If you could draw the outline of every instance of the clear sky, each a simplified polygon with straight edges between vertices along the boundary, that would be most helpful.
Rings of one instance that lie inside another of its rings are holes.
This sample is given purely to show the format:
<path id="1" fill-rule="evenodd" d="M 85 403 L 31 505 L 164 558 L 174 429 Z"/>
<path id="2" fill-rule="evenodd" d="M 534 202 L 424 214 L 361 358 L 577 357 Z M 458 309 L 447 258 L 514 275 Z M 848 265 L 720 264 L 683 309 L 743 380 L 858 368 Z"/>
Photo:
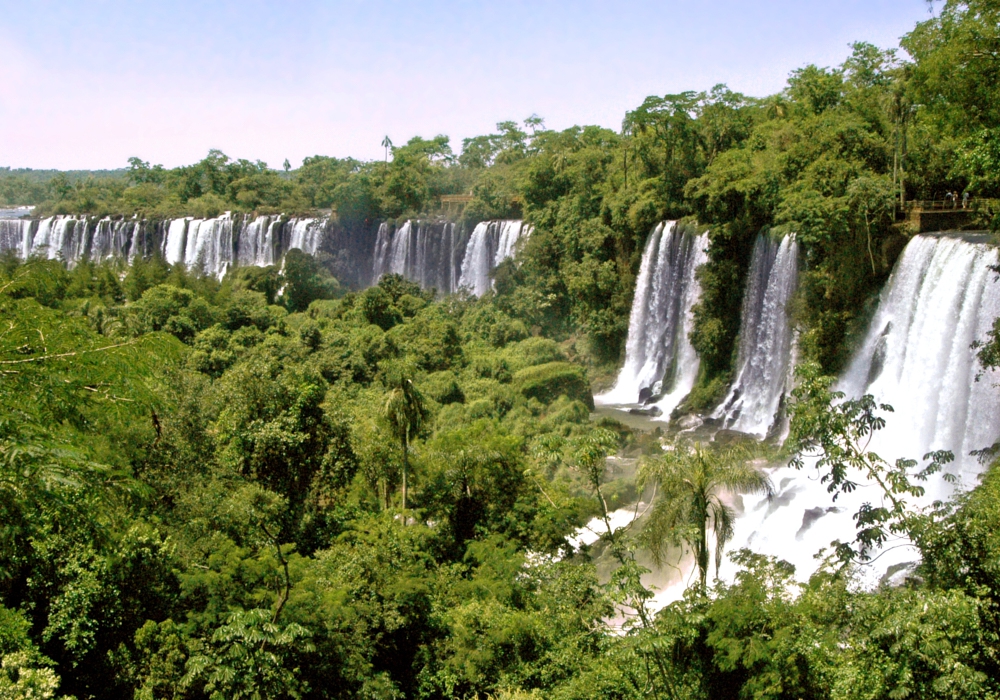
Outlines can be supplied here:
<path id="1" fill-rule="evenodd" d="M 550 129 L 590 123 L 619 128 L 623 115 L 649 95 L 710 88 L 719 82 L 756 97 L 781 90 L 790 71 L 807 64 L 837 65 L 849 54 L 848 43 L 861 39 L 887 48 L 929 14 L 927 0 L 536 0 L 532 1 L 252 0 L 150 2 L 145 0 L 0 0 L 5 35 L 0 53 L 0 166 L 65 169 L 124 167 L 130 155 L 171 167 L 196 161 L 214 147 L 231 156 L 265 160 L 273 167 L 314 154 L 378 159 L 385 134 L 399 145 L 414 135 L 448 134 L 457 152 L 463 137 L 492 132 L 495 122 L 540 114 Z"/>

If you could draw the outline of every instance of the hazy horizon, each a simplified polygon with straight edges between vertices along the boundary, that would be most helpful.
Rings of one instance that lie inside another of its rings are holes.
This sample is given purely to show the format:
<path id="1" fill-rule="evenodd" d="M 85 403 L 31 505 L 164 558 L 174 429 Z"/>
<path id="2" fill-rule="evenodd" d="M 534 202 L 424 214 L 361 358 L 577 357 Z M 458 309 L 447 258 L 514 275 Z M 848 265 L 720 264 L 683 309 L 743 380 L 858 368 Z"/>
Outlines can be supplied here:
<path id="1" fill-rule="evenodd" d="M 296 168 L 304 157 L 317 154 L 366 159 L 380 158 L 383 135 L 400 145 L 413 136 L 448 135 L 456 152 L 465 137 L 491 132 L 498 121 L 539 114 L 553 130 L 589 123 L 618 129 L 623 115 L 649 95 L 709 89 L 717 83 L 759 97 L 781 90 L 790 71 L 807 64 L 838 65 L 849 55 L 852 40 L 892 47 L 916 22 L 930 17 L 926 0 L 840 0 L 822 3 L 779 1 L 762 3 L 630 2 L 534 2 L 434 3 L 429 7 L 390 1 L 317 3 L 217 2 L 204 6 L 185 0 L 165 8 L 99 1 L 86 8 L 70 2 L 20 3 L 0 0 L 10 31 L 0 74 L 0 166 L 40 169 L 111 169 L 124 167 L 131 156 L 172 167 L 200 160 L 212 148 L 279 168 L 286 157 Z"/>

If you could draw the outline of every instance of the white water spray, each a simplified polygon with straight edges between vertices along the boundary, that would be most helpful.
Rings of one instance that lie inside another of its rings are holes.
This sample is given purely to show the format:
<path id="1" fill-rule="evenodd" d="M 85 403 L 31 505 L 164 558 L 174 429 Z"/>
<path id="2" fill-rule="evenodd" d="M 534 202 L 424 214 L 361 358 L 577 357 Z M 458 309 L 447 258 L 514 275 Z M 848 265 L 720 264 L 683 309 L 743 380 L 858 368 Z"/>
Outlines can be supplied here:
<path id="1" fill-rule="evenodd" d="M 975 381 L 980 368 L 971 342 L 983 339 L 1000 311 L 1000 284 L 990 266 L 997 263 L 996 250 L 986 245 L 950 237 L 917 236 L 908 244 L 885 289 L 865 339 L 837 387 L 853 399 L 870 392 L 878 402 L 892 405 L 895 412 L 886 414 L 886 428 L 875 434 L 869 448 L 891 464 L 898 458 L 920 459 L 931 450 L 953 450 L 957 461 L 948 469 L 966 489 L 973 487 L 983 467 L 968 452 L 990 446 L 1000 435 L 1000 399 L 996 389 L 1000 373 L 991 370 Z M 729 551 L 744 547 L 780 557 L 795 565 L 799 578 L 805 578 L 818 567 L 814 555 L 833 540 L 850 541 L 856 536 L 853 515 L 863 503 L 882 504 L 882 493 L 876 485 L 862 482 L 858 489 L 833 501 L 814 468 L 799 471 L 786 467 L 771 472 L 777 492 L 771 501 L 755 497 L 743 497 L 744 512 L 738 519 Z M 918 559 L 917 550 L 901 539 L 885 549 L 866 574 L 874 582 L 891 567 Z M 919 507 L 954 496 L 954 488 L 937 474 L 926 483 L 926 496 L 911 505 Z M 731 564 L 722 577 L 732 577 Z"/>

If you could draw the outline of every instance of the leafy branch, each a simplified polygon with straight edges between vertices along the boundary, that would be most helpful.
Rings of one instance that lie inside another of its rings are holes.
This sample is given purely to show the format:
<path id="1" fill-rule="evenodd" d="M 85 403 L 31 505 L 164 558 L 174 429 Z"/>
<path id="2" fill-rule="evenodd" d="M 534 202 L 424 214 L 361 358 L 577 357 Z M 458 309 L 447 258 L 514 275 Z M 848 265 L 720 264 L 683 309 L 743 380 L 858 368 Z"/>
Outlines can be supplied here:
<path id="1" fill-rule="evenodd" d="M 797 469 L 803 469 L 806 459 L 815 459 L 815 466 L 822 474 L 821 479 L 835 500 L 841 495 L 851 493 L 859 487 L 861 478 L 878 486 L 884 500 L 879 506 L 865 501 L 854 515 L 857 531 L 853 543 L 837 543 L 837 556 L 845 563 L 853 561 L 868 562 L 872 560 L 872 551 L 881 548 L 893 536 L 919 537 L 923 517 L 910 508 L 908 499 L 922 497 L 926 491 L 921 484 L 955 458 L 950 451 L 934 451 L 923 456 L 925 466 L 919 469 L 917 460 L 900 458 L 893 465 L 868 449 L 875 433 L 884 428 L 886 423 L 880 412 L 893 412 L 892 406 L 877 403 L 871 395 L 848 401 L 843 393 L 832 390 L 833 378 L 821 374 L 818 365 L 810 363 L 800 367 L 797 374 L 801 384 L 793 391 L 790 409 L 792 416 L 790 437 L 786 446 L 793 454 L 791 465 Z M 945 473 L 944 478 L 953 483 L 954 477 Z"/>

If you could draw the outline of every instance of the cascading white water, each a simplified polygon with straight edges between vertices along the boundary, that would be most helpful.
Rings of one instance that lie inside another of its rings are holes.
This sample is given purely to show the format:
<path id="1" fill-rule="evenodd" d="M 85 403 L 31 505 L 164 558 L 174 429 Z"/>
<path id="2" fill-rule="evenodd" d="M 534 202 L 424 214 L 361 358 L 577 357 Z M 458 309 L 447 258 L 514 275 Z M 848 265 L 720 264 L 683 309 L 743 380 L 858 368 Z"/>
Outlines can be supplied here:
<path id="1" fill-rule="evenodd" d="M 276 264 L 283 253 L 282 232 L 287 225 L 288 249 L 297 248 L 309 254 L 317 253 L 323 238 L 325 219 L 292 219 L 285 224 L 280 217 L 265 216 L 235 219 L 228 214 L 213 219 L 201 220 L 188 217 L 172 220 L 167 227 L 162 246 L 162 252 L 166 261 L 171 264 L 182 263 L 189 267 L 203 266 L 207 273 L 221 278 L 234 262 L 244 266 L 264 266 Z"/>
<path id="2" fill-rule="evenodd" d="M 407 220 L 394 231 L 385 222 L 379 226 L 373 253 L 373 282 L 388 273 L 400 274 L 428 289 L 435 288 L 444 293 L 451 293 L 463 289 L 478 296 L 491 289 L 491 274 L 500 263 L 514 255 L 519 240 L 529 235 L 531 228 L 518 220 L 480 222 L 465 242 L 452 222 L 431 222 Z"/>
<path id="3" fill-rule="evenodd" d="M 316 219 L 307 218 L 305 219 L 293 219 L 288 223 L 292 228 L 288 249 L 296 248 L 311 255 L 315 255 L 319 248 L 322 238 L 324 226 L 324 221 Z"/>
<path id="4" fill-rule="evenodd" d="M 392 240 L 390 254 L 388 262 L 388 272 L 395 274 L 404 275 L 407 269 L 407 265 L 410 249 L 410 239 L 413 232 L 413 223 L 408 219 L 395 233 Z"/>
<path id="5" fill-rule="evenodd" d="M 514 255 L 519 240 L 530 235 L 530 227 L 526 227 L 521 220 L 507 220 L 480 222 L 474 229 L 467 244 L 457 287 L 462 288 L 477 296 L 481 296 L 492 288 L 492 273 L 500 263 Z"/>
<path id="6" fill-rule="evenodd" d="M 184 258 L 184 263 L 189 267 L 201 267 L 207 274 L 219 277 L 223 276 L 233 261 L 233 220 L 228 213 L 214 219 L 195 219 L 188 222 Z"/>
<path id="7" fill-rule="evenodd" d="M 640 393 L 660 396 L 656 404 L 666 419 L 694 387 L 700 362 L 689 338 L 694 323 L 692 310 L 700 295 L 700 288 L 695 275 L 697 268 L 707 261 L 708 234 L 696 236 L 679 228 L 675 221 L 658 224 L 651 234 L 644 250 L 631 311 L 625 363 L 614 386 L 609 392 L 595 397 L 596 402 L 607 405 L 633 405 L 641 401 Z"/>
<path id="8" fill-rule="evenodd" d="M 187 218 L 173 219 L 169 225 L 167 230 L 167 234 L 164 240 L 164 259 L 171 265 L 185 262 L 186 238 L 188 226 L 191 219 Z"/>
<path id="9" fill-rule="evenodd" d="M 493 262 L 494 268 L 507 259 L 514 256 L 518 242 L 523 237 L 527 238 L 530 234 L 530 227 L 524 225 L 521 220 L 511 220 L 501 222 L 499 237 Z"/>
<path id="10" fill-rule="evenodd" d="M 377 280 L 384 274 L 399 274 L 419 284 L 426 289 L 435 288 L 444 293 L 455 292 L 457 246 L 459 242 L 452 222 L 431 222 L 407 220 L 394 233 L 390 233 L 389 227 L 384 223 L 380 228 L 375 245 L 373 279 Z"/>
<path id="11" fill-rule="evenodd" d="M 26 258 L 30 254 L 32 239 L 32 229 L 35 222 L 28 219 L 0 219 L 0 254 L 11 252 L 22 258 Z"/>
<path id="12" fill-rule="evenodd" d="M 788 305 L 796 289 L 798 273 L 798 245 L 793 235 L 787 235 L 780 239 L 762 233 L 755 243 L 743 301 L 736 377 L 728 395 L 712 415 L 716 419 L 721 419 L 723 427 L 762 437 L 766 436 L 775 422 L 782 396 L 790 386 L 793 344 L 792 329 L 788 316 Z"/>
<path id="13" fill-rule="evenodd" d="M 196 253 L 199 247 L 199 238 L 201 225 L 206 220 L 200 219 L 188 219 L 184 251 L 181 259 L 187 266 L 192 266 L 196 264 Z"/>
<path id="14" fill-rule="evenodd" d="M 477 296 L 484 294 L 490 287 L 490 280 L 489 276 L 493 255 L 491 248 L 492 239 L 490 235 L 491 223 L 487 221 L 478 223 L 469 238 L 461 268 L 458 286 Z"/>
<path id="15" fill-rule="evenodd" d="M 386 222 L 382 222 L 379 227 L 376 238 L 375 248 L 373 256 L 373 264 L 372 279 L 373 283 L 377 283 L 378 279 L 387 271 L 392 239 L 388 224 Z"/>
<path id="16" fill-rule="evenodd" d="M 269 222 L 269 216 L 259 216 L 240 230 L 237 247 L 238 251 L 238 262 L 242 265 L 269 265 L 272 261 L 262 262 L 266 258 L 270 258 L 268 241 L 265 240 Z"/>
<path id="17" fill-rule="evenodd" d="M 243 225 L 239 231 L 237 242 L 237 262 L 242 266 L 267 266 L 275 263 L 275 236 L 276 230 L 280 230 L 281 221 L 277 217 L 259 216 L 252 221 Z"/>
<path id="18" fill-rule="evenodd" d="M 54 216 L 36 222 L 28 219 L 0 220 L 0 252 L 12 251 L 24 260 L 32 255 L 52 259 L 63 259 L 70 268 L 83 259 L 99 260 L 121 257 L 126 257 L 135 232 L 139 226 L 138 221 L 116 221 L 106 218 L 94 222 L 70 216 Z"/>
<path id="19" fill-rule="evenodd" d="M 1000 284 L 990 266 L 997 264 L 997 252 L 986 244 L 949 237 L 917 236 L 908 244 L 887 285 L 865 339 L 837 387 L 853 398 L 870 392 L 878 402 L 892 405 L 895 412 L 886 414 L 886 427 L 875 434 L 868 449 L 891 463 L 900 458 L 920 459 L 930 450 L 945 449 L 953 451 L 957 461 L 947 469 L 967 488 L 974 486 L 982 467 L 968 452 L 990 446 L 1000 435 L 1000 400 L 996 388 L 1000 373 L 991 370 L 975 381 L 980 368 L 970 343 L 983 339 L 1000 311 Z M 785 467 L 770 474 L 777 492 L 771 501 L 755 497 L 743 497 L 744 511 L 736 522 L 736 534 L 728 550 L 744 547 L 785 559 L 795 565 L 799 577 L 806 578 L 818 565 L 812 556 L 835 539 L 851 541 L 856 533 L 852 516 L 863 503 L 882 504 L 881 490 L 863 482 L 853 493 L 842 495 L 834 502 L 812 467 L 798 471 Z M 884 550 L 869 574 L 875 580 L 891 566 L 917 559 L 917 552 L 903 540 Z M 921 506 L 953 496 L 955 487 L 936 474 L 925 484 L 926 495 L 914 505 Z"/>
<path id="20" fill-rule="evenodd" d="M 128 257 L 130 245 L 139 229 L 140 222 L 123 220 L 113 221 L 108 217 L 97 222 L 91 238 L 89 246 L 80 246 L 74 256 L 74 260 L 81 260 L 85 258 L 96 261 Z"/>
<path id="21" fill-rule="evenodd" d="M 56 216 L 41 220 L 32 241 L 29 254 L 46 257 L 50 259 L 63 259 L 72 264 L 82 257 L 82 253 L 85 249 L 87 228 L 87 220 L 68 216 Z"/>
<path id="22" fill-rule="evenodd" d="M 296 248 L 315 255 L 324 238 L 326 219 L 292 219 L 286 223 L 279 217 L 234 217 L 228 214 L 210 219 L 179 218 L 163 223 L 140 220 L 89 219 L 71 216 L 56 216 L 38 220 L 0 218 L 0 253 L 12 251 L 22 259 L 34 256 L 65 260 L 69 267 L 84 259 L 96 261 L 122 259 L 132 262 L 138 257 L 160 253 L 168 263 L 202 268 L 210 274 L 221 278 L 234 263 L 261 266 L 275 264 L 288 248 Z"/>
<path id="23" fill-rule="evenodd" d="M 980 367 L 971 343 L 984 339 L 995 318 L 1000 316 L 1000 284 L 990 266 L 998 262 L 995 248 L 954 237 L 917 236 L 906 248 L 864 341 L 838 386 L 850 397 L 870 392 L 879 402 L 892 405 L 896 412 L 887 416 L 887 427 L 876 435 L 872 449 L 892 458 L 903 456 L 920 457 L 930 450 L 945 449 L 955 451 L 955 473 L 966 477 L 968 486 L 976 484 L 968 480 L 979 472 L 977 460 L 967 453 L 991 445 L 1000 435 L 1000 403 L 995 385 L 999 376 L 991 372 L 976 382 Z"/>

